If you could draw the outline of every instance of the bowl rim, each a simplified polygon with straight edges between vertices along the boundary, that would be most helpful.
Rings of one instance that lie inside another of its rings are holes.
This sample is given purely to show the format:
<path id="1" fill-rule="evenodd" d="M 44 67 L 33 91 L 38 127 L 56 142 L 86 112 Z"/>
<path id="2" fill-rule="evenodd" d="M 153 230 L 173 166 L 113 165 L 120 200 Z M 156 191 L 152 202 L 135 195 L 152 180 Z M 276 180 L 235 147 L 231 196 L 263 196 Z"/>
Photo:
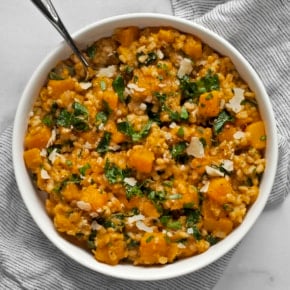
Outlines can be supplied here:
<path id="1" fill-rule="evenodd" d="M 163 26 L 161 25 L 154 25 L 154 21 L 171 23 L 164 26 L 181 27 L 187 27 L 187 30 L 192 30 L 192 35 L 204 35 L 220 47 L 231 53 L 240 63 L 253 78 L 253 84 L 259 92 L 259 106 L 261 111 L 260 102 L 264 111 L 264 115 L 268 118 L 266 129 L 267 133 L 270 137 L 267 141 L 266 157 L 271 161 L 271 168 L 267 165 L 262 181 L 265 185 L 263 194 L 260 193 L 258 199 L 249 210 L 243 222 L 228 236 L 205 252 L 196 256 L 180 260 L 164 266 L 153 266 L 149 268 L 140 266 L 124 265 L 110 266 L 94 260 L 95 264 L 85 259 L 79 260 L 78 256 L 81 252 L 58 234 L 52 225 L 43 224 L 39 217 L 48 216 L 43 207 L 44 206 L 34 206 L 39 203 L 39 199 L 29 177 L 22 157 L 23 151 L 23 138 L 27 124 L 24 124 L 28 117 L 27 108 L 32 106 L 33 101 L 38 93 L 35 87 L 35 80 L 43 80 L 47 77 L 40 74 L 49 66 L 52 67 L 51 60 L 55 58 L 61 51 L 68 54 L 72 53 L 63 41 L 42 60 L 30 78 L 22 94 L 16 111 L 13 130 L 12 145 L 12 151 L 13 163 L 16 181 L 22 198 L 28 210 L 34 221 L 49 240 L 59 249 L 65 254 L 80 264 L 90 269 L 103 274 L 123 279 L 146 281 L 159 280 L 173 278 L 197 271 L 204 267 L 213 263 L 223 256 L 236 246 L 253 226 L 260 215 L 265 206 L 273 184 L 278 160 L 278 145 L 276 125 L 273 112 L 270 101 L 265 88 L 256 72 L 243 56 L 226 40 L 214 32 L 200 25 L 178 17 L 164 14 L 154 13 L 131 13 L 106 18 L 95 22 L 84 27 L 71 35 L 77 41 L 90 31 L 98 29 L 107 25 L 112 25 L 116 28 L 121 23 L 130 21 L 145 22 L 151 20 L 153 24 L 148 26 Z M 210 45 L 215 50 L 220 51 L 216 46 Z"/>

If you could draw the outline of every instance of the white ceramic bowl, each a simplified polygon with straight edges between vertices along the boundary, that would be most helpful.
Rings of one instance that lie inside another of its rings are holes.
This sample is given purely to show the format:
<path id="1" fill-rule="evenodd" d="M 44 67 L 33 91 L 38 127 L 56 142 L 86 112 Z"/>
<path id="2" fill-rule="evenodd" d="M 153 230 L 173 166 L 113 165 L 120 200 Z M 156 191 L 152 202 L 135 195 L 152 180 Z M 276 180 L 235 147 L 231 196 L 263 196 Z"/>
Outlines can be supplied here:
<path id="1" fill-rule="evenodd" d="M 13 145 L 13 159 L 16 178 L 21 195 L 27 207 L 35 222 L 47 237 L 54 244 L 68 256 L 84 266 L 101 273 L 120 278 L 138 280 L 155 280 L 172 278 L 198 270 L 215 261 L 234 247 L 245 235 L 253 225 L 263 210 L 272 187 L 276 170 L 278 151 L 275 121 L 270 102 L 264 87 L 255 71 L 238 51 L 224 39 L 205 28 L 193 23 L 172 16 L 155 14 L 132 14 L 109 18 L 98 22 L 86 27 L 73 35 L 80 48 L 84 48 L 95 40 L 105 36 L 110 36 L 115 28 L 135 25 L 140 27 L 151 26 L 170 26 L 184 32 L 193 34 L 222 54 L 230 57 L 241 75 L 256 95 L 262 117 L 266 125 L 267 141 L 266 157 L 267 161 L 266 169 L 262 179 L 258 198 L 248 212 L 242 224 L 231 233 L 227 238 L 213 246 L 207 251 L 199 255 L 185 259 L 163 266 L 155 266 L 147 267 L 127 265 L 110 266 L 96 261 L 92 254 L 70 243 L 58 234 L 45 210 L 43 201 L 35 189 L 27 171 L 23 159 L 23 142 L 26 130 L 28 117 L 33 103 L 49 72 L 59 60 L 66 59 L 72 53 L 65 43 L 61 43 L 55 50 L 46 57 L 33 74 L 25 89 L 18 106 L 14 124 Z"/>

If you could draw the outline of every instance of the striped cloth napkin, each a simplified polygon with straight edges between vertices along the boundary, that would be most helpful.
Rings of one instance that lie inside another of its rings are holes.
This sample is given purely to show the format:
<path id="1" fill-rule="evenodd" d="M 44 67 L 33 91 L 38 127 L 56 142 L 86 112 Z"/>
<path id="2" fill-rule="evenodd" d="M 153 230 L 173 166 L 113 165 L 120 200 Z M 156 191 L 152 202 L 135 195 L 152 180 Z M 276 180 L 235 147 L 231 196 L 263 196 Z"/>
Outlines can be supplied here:
<path id="1" fill-rule="evenodd" d="M 136 289 L 212 289 L 222 274 L 233 254 L 234 249 L 214 263 L 194 273 L 170 280 L 149 282 L 127 281 L 105 276 L 84 268 L 60 252 L 40 231 L 30 216 L 22 201 L 15 181 L 12 164 L 11 148 L 12 125 L 0 135 L 0 233 L 0 289 Z M 279 138 L 279 168 L 268 205 L 276 204 L 282 201 L 289 190 L 289 184 L 287 178 L 289 159 L 289 147 L 290 131 L 286 129 L 290 119 L 289 94 L 289 58 L 290 22 L 289 24 L 290 0 L 279 1 L 245 0 L 226 1 L 222 0 L 171 0 L 175 15 L 194 21 L 213 30 L 223 36 L 239 50 L 255 68 L 265 84 L 274 108 L 278 124 Z"/>

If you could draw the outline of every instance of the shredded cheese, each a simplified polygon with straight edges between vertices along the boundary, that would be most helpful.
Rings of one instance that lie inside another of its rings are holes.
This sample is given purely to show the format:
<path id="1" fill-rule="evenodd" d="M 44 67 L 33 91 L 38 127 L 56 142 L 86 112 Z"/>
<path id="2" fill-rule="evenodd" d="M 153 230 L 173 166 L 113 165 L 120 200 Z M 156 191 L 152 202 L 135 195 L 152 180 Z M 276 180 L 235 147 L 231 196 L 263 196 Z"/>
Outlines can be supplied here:
<path id="1" fill-rule="evenodd" d="M 192 63 L 192 61 L 191 60 L 187 58 L 183 58 L 180 63 L 180 66 L 178 71 L 177 74 L 178 77 L 181 78 L 185 75 L 187 75 L 191 73 L 193 68 Z"/>
<path id="2" fill-rule="evenodd" d="M 234 88 L 234 95 L 232 99 L 226 104 L 226 107 L 231 110 L 235 113 L 237 113 L 241 111 L 242 110 L 242 106 L 241 103 L 244 99 L 244 90 L 239 88 Z"/>
<path id="3" fill-rule="evenodd" d="M 186 149 L 186 153 L 189 155 L 194 156 L 196 158 L 200 158 L 204 157 L 204 148 L 202 143 L 199 139 L 198 137 L 192 137 L 189 145 Z"/>

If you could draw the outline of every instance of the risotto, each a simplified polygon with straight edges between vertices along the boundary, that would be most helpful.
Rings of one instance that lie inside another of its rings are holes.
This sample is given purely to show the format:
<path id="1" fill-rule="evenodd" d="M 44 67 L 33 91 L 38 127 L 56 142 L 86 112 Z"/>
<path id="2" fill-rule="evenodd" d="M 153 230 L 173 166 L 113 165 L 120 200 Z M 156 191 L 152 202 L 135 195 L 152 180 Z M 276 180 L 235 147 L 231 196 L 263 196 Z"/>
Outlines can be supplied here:
<path id="1" fill-rule="evenodd" d="M 46 193 L 45 207 L 52 220 L 57 231 L 71 242 L 90 251 L 98 261 L 112 265 L 120 263 L 132 263 L 136 265 L 164 264 L 201 253 L 230 234 L 243 220 L 248 210 L 259 194 L 259 183 L 265 168 L 264 152 L 267 138 L 254 93 L 242 79 L 229 58 L 221 55 L 195 37 L 167 27 L 143 28 L 128 27 L 117 29 L 112 36 L 99 39 L 83 52 L 94 68 L 89 70 L 89 78 L 77 58 L 73 54 L 69 59 L 59 62 L 51 71 L 35 102 L 29 118 L 25 142 L 24 160 L 38 189 Z"/>

